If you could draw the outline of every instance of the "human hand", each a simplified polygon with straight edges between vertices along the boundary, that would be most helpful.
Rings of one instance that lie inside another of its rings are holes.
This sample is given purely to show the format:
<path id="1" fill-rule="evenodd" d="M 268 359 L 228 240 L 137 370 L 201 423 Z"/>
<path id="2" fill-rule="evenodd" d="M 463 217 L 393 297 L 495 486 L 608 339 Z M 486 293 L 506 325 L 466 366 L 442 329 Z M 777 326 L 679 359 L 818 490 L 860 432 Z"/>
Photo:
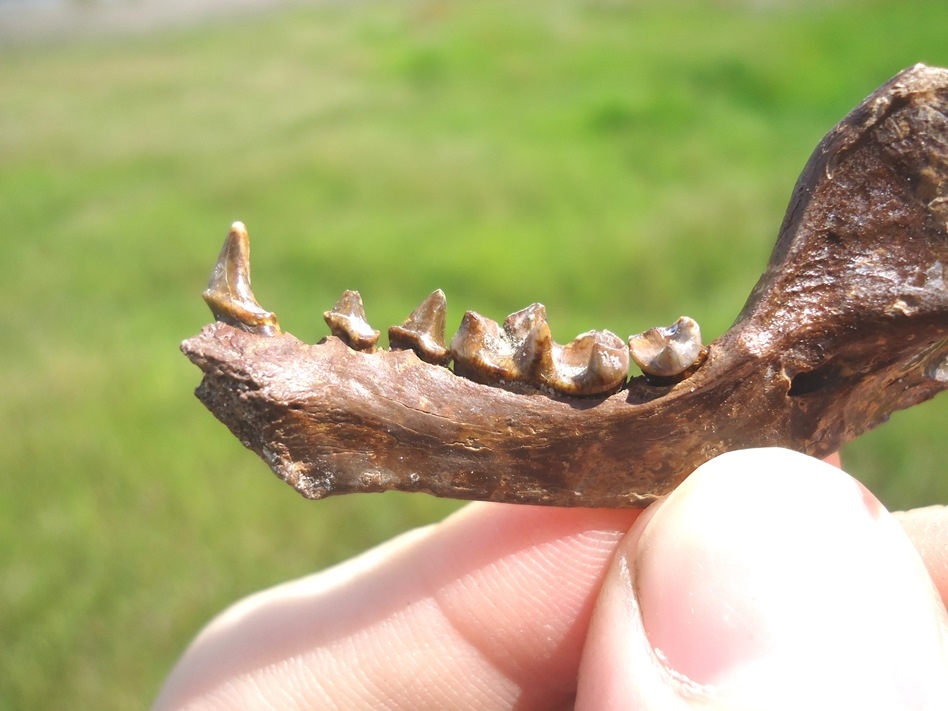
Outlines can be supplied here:
<path id="1" fill-rule="evenodd" d="M 404 709 L 762 709 L 948 709 L 948 510 L 940 506 L 908 513 L 900 525 L 860 484 L 830 466 L 787 450 L 733 452 L 703 466 L 666 499 L 641 512 L 472 504 L 438 525 L 413 531 L 332 569 L 253 595 L 224 612 L 197 637 L 168 679 L 154 709 L 367 708 Z"/>

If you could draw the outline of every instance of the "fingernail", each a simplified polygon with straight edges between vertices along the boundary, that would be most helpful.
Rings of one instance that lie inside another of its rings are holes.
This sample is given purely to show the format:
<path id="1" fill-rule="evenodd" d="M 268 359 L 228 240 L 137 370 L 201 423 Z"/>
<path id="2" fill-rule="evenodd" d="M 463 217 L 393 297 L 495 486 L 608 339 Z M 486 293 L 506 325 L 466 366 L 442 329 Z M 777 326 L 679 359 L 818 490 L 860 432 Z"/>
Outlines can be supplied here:
<path id="1" fill-rule="evenodd" d="M 641 533 L 626 553 L 644 629 L 656 659 L 676 679 L 715 696 L 745 703 L 762 703 L 775 684 L 802 683 L 806 689 L 848 689 L 872 702 L 900 703 L 934 683 L 944 695 L 948 676 L 944 636 L 944 607 L 936 600 L 921 561 L 896 522 L 864 487 L 846 474 L 822 462 L 786 450 L 750 450 L 719 457 L 698 470 L 648 518 Z"/>

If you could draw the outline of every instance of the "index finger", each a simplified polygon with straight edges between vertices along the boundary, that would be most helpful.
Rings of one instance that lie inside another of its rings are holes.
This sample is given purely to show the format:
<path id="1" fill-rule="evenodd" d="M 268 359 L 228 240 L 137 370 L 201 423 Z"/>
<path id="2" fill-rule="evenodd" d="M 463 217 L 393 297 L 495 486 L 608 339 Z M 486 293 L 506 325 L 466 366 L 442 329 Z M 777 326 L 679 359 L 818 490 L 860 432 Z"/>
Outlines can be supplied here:
<path id="1" fill-rule="evenodd" d="M 154 708 L 246 708 L 278 699 L 281 707 L 422 709 L 426 708 L 485 709 L 554 709 L 572 706 L 581 651 L 595 598 L 616 545 L 640 512 L 532 507 L 498 504 L 472 504 L 438 525 L 415 531 L 327 571 L 270 589 L 236 604 L 212 622 L 191 645 L 168 680 Z"/>

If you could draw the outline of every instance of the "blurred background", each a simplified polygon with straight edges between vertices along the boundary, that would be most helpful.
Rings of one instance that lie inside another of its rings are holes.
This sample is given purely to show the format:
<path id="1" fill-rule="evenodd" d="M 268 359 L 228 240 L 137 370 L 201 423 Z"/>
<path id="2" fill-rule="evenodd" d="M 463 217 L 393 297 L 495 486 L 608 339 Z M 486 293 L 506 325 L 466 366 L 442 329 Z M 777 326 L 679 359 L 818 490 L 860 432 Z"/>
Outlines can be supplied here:
<path id="1" fill-rule="evenodd" d="M 201 375 L 177 350 L 211 318 L 200 296 L 231 221 L 245 220 L 252 238 L 255 294 L 288 331 L 311 343 L 328 333 L 320 317 L 346 287 L 361 290 L 371 324 L 385 332 L 439 286 L 448 294 L 450 329 L 469 308 L 498 320 L 536 300 L 546 304 L 557 341 L 595 327 L 627 335 L 687 314 L 698 320 L 708 341 L 727 329 L 766 263 L 793 184 L 818 140 L 863 97 L 913 62 L 948 65 L 948 4 L 942 2 L 565 0 L 356 2 L 125 2 L 0 0 L 0 536 L 0 709 L 126 709 L 147 707 L 176 657 L 208 617 L 242 595 L 337 562 L 405 529 L 444 517 L 458 503 L 396 493 L 305 502 L 237 442 L 191 394 Z M 892 509 L 948 502 L 944 437 L 948 397 L 905 412 L 844 450 L 844 463 Z"/>

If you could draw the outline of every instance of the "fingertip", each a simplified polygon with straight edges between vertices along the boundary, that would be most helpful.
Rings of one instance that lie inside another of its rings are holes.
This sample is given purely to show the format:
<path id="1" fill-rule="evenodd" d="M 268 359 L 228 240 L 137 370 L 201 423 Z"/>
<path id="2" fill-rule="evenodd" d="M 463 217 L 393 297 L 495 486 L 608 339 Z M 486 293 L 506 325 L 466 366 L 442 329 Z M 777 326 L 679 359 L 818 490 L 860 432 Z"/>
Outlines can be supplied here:
<path id="1" fill-rule="evenodd" d="M 579 708 L 689 708 L 694 700 L 730 707 L 775 708 L 948 708 L 948 663 L 945 648 L 945 613 L 916 552 L 892 517 L 862 485 L 834 467 L 790 451 L 770 449 L 730 453 L 703 465 L 670 496 L 641 517 L 621 545 L 597 605 L 582 662 L 581 699 L 597 697 L 597 702 Z"/>
<path id="2" fill-rule="evenodd" d="M 920 554 L 944 604 L 948 605 L 948 506 L 934 505 L 902 512 L 896 512 L 895 516 Z"/>

